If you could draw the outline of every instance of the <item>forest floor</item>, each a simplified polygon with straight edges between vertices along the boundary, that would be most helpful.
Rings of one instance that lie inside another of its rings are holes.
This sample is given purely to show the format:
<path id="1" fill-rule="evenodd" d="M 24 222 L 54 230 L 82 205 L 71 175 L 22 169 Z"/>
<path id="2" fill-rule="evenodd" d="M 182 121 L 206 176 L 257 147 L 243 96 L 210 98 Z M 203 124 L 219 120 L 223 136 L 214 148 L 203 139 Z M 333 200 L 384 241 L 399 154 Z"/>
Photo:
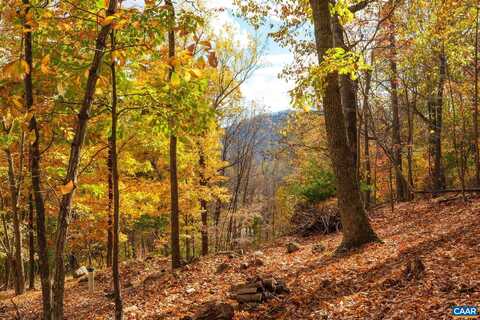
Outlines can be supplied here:
<path id="1" fill-rule="evenodd" d="M 478 231 L 480 220 L 480 199 L 476 198 L 465 203 L 460 199 L 448 201 L 437 200 L 423 200 L 396 205 L 394 213 L 388 208 L 379 209 L 371 215 L 373 226 L 384 242 L 366 246 L 343 257 L 334 257 L 333 252 L 341 240 L 341 234 L 321 235 L 304 238 L 284 237 L 260 249 L 263 253 L 264 266 L 241 269 L 241 263 L 252 259 L 252 252 L 232 259 L 225 255 L 210 256 L 193 263 L 174 273 L 168 271 L 143 285 L 146 277 L 168 267 L 169 263 L 165 258 L 155 258 L 144 261 L 131 261 L 122 264 L 123 285 L 130 283 L 131 287 L 123 290 L 125 319 L 177 319 L 194 313 L 203 303 L 213 300 L 231 302 L 228 298 L 231 285 L 243 282 L 248 278 L 260 274 L 268 274 L 286 281 L 291 293 L 287 295 L 278 296 L 250 311 L 235 311 L 235 319 L 417 319 L 451 319 L 449 305 L 480 305 L 480 240 Z M 88 294 L 87 284 L 69 280 L 66 285 L 66 319 L 111 319 L 114 307 L 113 301 L 104 295 L 111 287 L 108 271 L 98 272 L 96 293 L 92 295 Z M 23 319 L 40 319 L 40 291 L 36 290 L 14 298 L 12 292 L 0 292 L 0 319 L 14 319 L 17 312 Z M 407 280 L 404 273 L 407 263 L 418 256 L 424 263 L 425 273 L 418 279 Z M 284 244 L 293 240 L 301 244 L 301 250 L 288 254 Z M 321 242 L 327 249 L 321 253 L 312 253 L 312 247 Z M 232 266 L 222 273 L 216 273 L 217 268 L 222 262 Z"/>

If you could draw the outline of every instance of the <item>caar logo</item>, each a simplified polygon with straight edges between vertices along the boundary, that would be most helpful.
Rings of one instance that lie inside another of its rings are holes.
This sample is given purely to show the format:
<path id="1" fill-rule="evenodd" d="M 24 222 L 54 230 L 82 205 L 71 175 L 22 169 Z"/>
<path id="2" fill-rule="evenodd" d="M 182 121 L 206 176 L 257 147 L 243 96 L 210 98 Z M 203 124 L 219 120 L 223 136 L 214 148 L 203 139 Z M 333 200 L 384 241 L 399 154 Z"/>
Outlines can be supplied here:
<path id="1" fill-rule="evenodd" d="M 457 317 L 477 317 L 479 316 L 478 307 L 476 306 L 453 306 L 451 307 L 452 311 L 451 315 Z"/>

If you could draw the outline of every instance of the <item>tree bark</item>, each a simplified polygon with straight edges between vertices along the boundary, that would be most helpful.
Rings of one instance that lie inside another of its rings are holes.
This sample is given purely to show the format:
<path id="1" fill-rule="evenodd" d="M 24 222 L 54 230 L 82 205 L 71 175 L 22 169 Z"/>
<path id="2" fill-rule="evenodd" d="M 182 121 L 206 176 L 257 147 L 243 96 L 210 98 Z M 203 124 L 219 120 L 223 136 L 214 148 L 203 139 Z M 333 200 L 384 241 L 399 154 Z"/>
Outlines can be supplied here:
<path id="1" fill-rule="evenodd" d="M 369 94 L 371 86 L 371 79 L 372 75 L 369 70 L 366 75 L 365 88 L 365 93 L 363 102 L 364 132 L 364 142 L 365 180 L 366 185 L 367 183 L 367 188 L 365 191 L 365 205 L 367 209 L 370 207 L 371 201 L 371 192 L 370 187 L 372 183 L 372 177 L 370 159 L 370 151 L 369 128 L 369 118 L 368 114 L 369 98 Z"/>
<path id="2" fill-rule="evenodd" d="M 412 188 L 415 189 L 413 174 L 413 149 L 414 137 L 413 139 L 414 132 L 413 113 L 413 109 L 416 108 L 416 95 L 415 93 L 411 104 L 408 100 L 408 92 L 406 92 L 407 108 L 408 108 L 407 112 L 408 120 L 408 144 L 407 153 L 408 175 L 408 182 Z"/>
<path id="3" fill-rule="evenodd" d="M 348 143 L 347 132 L 345 126 L 345 121 L 341 107 L 341 99 L 337 72 L 331 72 L 326 75 L 326 87 L 322 95 L 329 149 L 337 184 L 337 194 L 340 211 L 343 230 L 343 237 L 342 242 L 337 252 L 359 247 L 367 243 L 380 240 L 371 227 L 361 199 L 358 180 L 355 173 L 352 169 L 355 165 L 354 157 Z M 327 51 L 333 47 L 333 35 L 330 24 L 331 19 L 328 0 L 310 0 L 313 18 L 317 51 L 319 63 L 323 63 L 323 58 Z"/>
<path id="4" fill-rule="evenodd" d="M 442 160 L 442 141 L 441 141 L 443 121 L 443 103 L 444 87 L 446 76 L 446 57 L 443 49 L 439 56 L 439 79 L 437 91 L 429 109 L 430 109 L 430 150 L 433 161 L 432 177 L 433 189 L 439 191 L 445 189 L 446 185 L 445 176 Z"/>
<path id="5" fill-rule="evenodd" d="M 112 271 L 115 300 L 115 320 L 121 320 L 123 317 L 123 305 L 121 293 L 119 267 L 119 248 L 120 218 L 119 211 L 120 203 L 119 184 L 117 144 L 117 98 L 116 75 L 115 60 L 112 56 L 111 66 L 112 88 L 111 133 L 111 154 L 112 174 L 113 196 L 113 239 L 112 262 Z M 114 52 L 116 48 L 115 43 L 115 34 L 113 29 L 110 34 L 111 38 L 111 51 Z"/>
<path id="6" fill-rule="evenodd" d="M 18 295 L 23 294 L 25 290 L 24 267 L 22 255 L 22 237 L 20 229 L 20 215 L 18 206 L 20 185 L 17 181 L 17 177 L 15 171 L 15 164 L 11 153 L 9 149 L 5 149 L 5 153 L 8 165 L 8 179 L 10 188 L 11 206 L 13 219 L 14 243 L 15 278 L 15 294 Z M 19 152 L 23 153 L 23 149 Z M 18 175 L 22 175 L 21 171 Z M 23 158 L 23 155 L 19 156 Z"/>
<path id="7" fill-rule="evenodd" d="M 474 107 L 473 121 L 474 129 L 474 143 L 475 151 L 476 185 L 480 187 L 480 161 L 479 138 L 478 113 L 478 91 L 479 69 L 478 65 L 479 59 L 478 60 L 479 40 L 479 15 L 480 7 L 477 5 L 476 13 L 475 36 L 475 44 L 474 51 L 475 49 L 474 58 L 474 93 L 473 97 Z"/>
<path id="8" fill-rule="evenodd" d="M 347 75 L 339 75 L 340 85 L 341 103 L 346 123 L 347 139 L 353 158 L 352 160 L 355 164 L 355 172 L 358 178 L 358 163 L 359 159 L 358 155 L 357 132 L 357 111 L 358 107 L 357 96 L 357 87 L 355 82 Z M 344 39 L 344 30 L 336 14 L 332 19 L 332 23 L 334 35 L 334 47 L 340 47 L 347 51 L 350 49 L 348 49 Z"/>
<path id="9" fill-rule="evenodd" d="M 34 140 L 31 144 L 29 150 L 30 166 L 32 185 L 36 216 L 36 227 L 39 262 L 39 271 L 41 280 L 42 294 L 43 320 L 50 320 L 52 316 L 52 312 L 51 308 L 52 304 L 52 290 L 49 267 L 47 238 L 45 216 L 45 208 L 41 183 L 41 176 L 40 161 L 41 157 L 40 150 L 40 133 L 35 114 L 33 114 L 29 124 L 29 130 L 34 132 Z M 29 67 L 30 72 L 27 73 L 24 78 L 25 100 L 26 111 L 31 112 L 33 104 L 33 83 L 32 79 L 33 67 L 33 59 L 32 34 L 30 25 L 24 21 L 25 37 L 24 42 L 25 56 L 25 60 Z M 30 9 L 30 5 L 29 0 L 22 0 L 25 7 L 26 15 Z"/>
<path id="10" fill-rule="evenodd" d="M 171 232 L 172 266 L 173 269 L 179 268 L 181 265 L 179 230 L 179 202 L 178 187 L 177 164 L 177 137 L 173 127 L 173 121 L 171 118 L 170 123 L 170 129 L 172 130 L 170 134 L 170 148 L 169 152 L 170 160 L 170 176 L 171 198 Z M 169 58 L 173 59 L 175 56 L 175 33 L 174 29 L 175 19 L 175 10 L 171 0 L 166 0 L 165 2 L 169 9 L 170 13 L 171 25 L 168 34 L 169 54 Z M 169 81 L 173 74 L 174 70 L 173 66 L 171 66 L 169 72 Z"/>
<path id="11" fill-rule="evenodd" d="M 113 219 L 112 215 L 113 199 L 113 175 L 112 170 L 113 172 L 112 166 L 113 168 L 112 161 L 112 137 L 110 136 L 108 140 L 108 156 L 107 160 L 108 174 L 108 217 L 107 224 L 108 222 L 107 239 L 107 267 L 111 267 L 112 265 L 113 238 Z"/>
<path id="12" fill-rule="evenodd" d="M 29 216 L 28 223 L 29 245 L 29 290 L 35 290 L 35 260 L 34 227 L 34 212 L 32 195 L 30 192 L 29 197 Z"/>
<path id="13" fill-rule="evenodd" d="M 107 37 L 112 28 L 111 24 L 102 26 L 96 40 L 95 53 L 89 70 L 84 98 L 78 114 L 78 122 L 73 141 L 71 145 L 69 163 L 64 183 L 72 182 L 76 186 L 78 175 L 78 168 L 80 160 L 80 153 L 84 143 L 92 103 L 99 74 L 105 51 Z M 58 215 L 58 223 L 56 235 L 55 245 L 54 268 L 55 266 L 53 292 L 53 316 L 54 320 L 63 320 L 64 316 L 64 308 L 63 304 L 64 298 L 64 285 L 65 274 L 64 251 L 69 220 L 70 218 L 73 197 L 75 192 L 75 187 L 72 191 L 62 196 L 61 202 Z M 117 11 L 117 0 L 110 0 L 106 14 L 106 16 L 111 16 Z"/>
<path id="14" fill-rule="evenodd" d="M 394 165 L 396 168 L 395 172 L 396 194 L 397 201 L 406 201 L 411 200 L 411 194 L 406 184 L 406 180 L 403 176 L 402 150 L 401 127 L 398 93 L 398 75 L 396 57 L 395 25 L 391 21 L 390 40 L 390 46 L 391 52 L 390 65 L 391 73 L 390 77 L 391 95 L 392 117 L 392 149 Z"/>
<path id="15" fill-rule="evenodd" d="M 208 225 L 208 220 L 207 201 L 203 197 L 200 201 L 201 217 L 202 223 L 201 236 L 202 254 L 203 256 L 208 255 L 209 249 Z M 205 160 L 205 155 L 203 151 L 202 146 L 199 145 L 199 157 L 200 179 L 200 186 L 203 188 L 207 187 L 207 182 L 205 176 L 206 165 Z"/>

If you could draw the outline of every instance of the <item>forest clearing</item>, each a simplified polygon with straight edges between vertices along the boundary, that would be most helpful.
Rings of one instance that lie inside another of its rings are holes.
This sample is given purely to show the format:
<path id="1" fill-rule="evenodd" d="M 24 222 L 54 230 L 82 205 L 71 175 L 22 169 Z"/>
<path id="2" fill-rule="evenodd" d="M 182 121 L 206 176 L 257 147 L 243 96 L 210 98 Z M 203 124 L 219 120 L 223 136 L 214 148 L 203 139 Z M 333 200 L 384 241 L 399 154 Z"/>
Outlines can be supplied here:
<path id="1" fill-rule="evenodd" d="M 0 0 L 0 319 L 52 320 L 77 319 L 168 319 L 191 320 L 274 319 L 449 319 L 453 317 L 479 317 L 479 251 L 478 228 L 480 200 L 479 60 L 480 1 L 471 0 Z"/>

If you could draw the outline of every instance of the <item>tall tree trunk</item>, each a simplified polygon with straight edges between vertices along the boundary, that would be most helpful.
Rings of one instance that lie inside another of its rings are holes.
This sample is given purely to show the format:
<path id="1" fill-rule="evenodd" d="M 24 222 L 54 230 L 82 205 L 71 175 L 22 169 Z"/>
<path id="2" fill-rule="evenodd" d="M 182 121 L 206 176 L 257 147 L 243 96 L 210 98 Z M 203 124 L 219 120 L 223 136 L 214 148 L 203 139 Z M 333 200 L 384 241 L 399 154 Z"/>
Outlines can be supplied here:
<path id="1" fill-rule="evenodd" d="M 345 121 L 341 107 L 341 99 L 337 72 L 331 72 L 326 75 L 326 85 L 322 100 L 324 108 L 327 135 L 330 154 L 337 184 L 337 192 L 343 231 L 343 237 L 341 245 L 336 251 L 340 252 L 374 241 L 378 241 L 378 237 L 371 227 L 361 199 L 358 180 L 354 171 L 355 164 L 353 155 L 348 143 Z M 333 37 L 330 23 L 331 19 L 328 0 L 310 0 L 313 16 L 316 44 L 319 63 L 323 63 L 323 58 L 328 49 L 333 48 Z"/>
<path id="2" fill-rule="evenodd" d="M 170 148 L 169 152 L 170 160 L 170 176 L 171 198 L 171 232 L 172 266 L 173 269 L 179 268 L 181 265 L 180 244 L 179 233 L 180 233 L 179 226 L 179 201 L 178 188 L 177 165 L 177 139 L 176 132 L 174 132 L 174 128 L 173 119 L 170 119 L 170 129 L 172 130 L 170 134 Z M 170 13 L 170 25 L 168 34 L 169 54 L 169 58 L 173 59 L 175 56 L 175 33 L 174 29 L 175 19 L 175 10 L 171 0 L 166 0 L 165 2 L 169 9 Z M 168 78 L 171 79 L 174 71 L 173 64 L 170 68 Z"/>
<path id="3" fill-rule="evenodd" d="M 403 177 L 402 150 L 401 128 L 400 117 L 398 93 L 398 75 L 396 57 L 395 25 L 391 21 L 390 40 L 390 46 L 391 52 L 390 65 L 391 73 L 390 77 L 391 95 L 392 117 L 392 153 L 395 169 L 396 197 L 398 201 L 406 201 L 411 199 L 411 194 L 408 189 L 405 178 Z"/>
<path id="4" fill-rule="evenodd" d="M 34 231 L 34 211 L 32 194 L 30 192 L 29 197 L 29 214 L 28 223 L 29 245 L 29 290 L 35 290 L 35 254 Z"/>
<path id="5" fill-rule="evenodd" d="M 208 223 L 208 219 L 207 202 L 203 197 L 200 201 L 201 216 L 202 224 L 201 235 L 202 255 L 208 255 L 209 249 Z M 203 188 L 207 187 L 207 181 L 205 177 L 206 164 L 205 161 L 205 155 L 201 145 L 199 145 L 199 157 L 200 179 L 200 186 Z"/>
<path id="6" fill-rule="evenodd" d="M 12 155 L 8 148 L 5 152 L 8 165 L 8 178 L 10 187 L 11 203 L 13 218 L 14 240 L 15 273 L 15 295 L 23 294 L 25 290 L 24 267 L 22 255 L 22 237 L 20 229 L 20 214 L 18 205 L 20 193 L 19 192 L 21 187 L 17 180 L 15 172 L 15 166 Z M 20 158 L 23 158 L 23 146 L 20 151 Z M 19 176 L 23 174 L 20 167 Z M 20 166 L 23 166 L 22 161 L 20 161 Z"/>
<path id="7" fill-rule="evenodd" d="M 408 126 L 408 142 L 407 155 L 408 177 L 408 182 L 412 189 L 415 189 L 413 175 L 413 145 L 414 141 L 413 137 L 414 131 L 413 115 L 413 111 L 416 107 L 416 92 L 414 95 L 413 99 L 410 103 L 408 97 L 408 92 L 406 91 L 407 108 Z"/>
<path id="8" fill-rule="evenodd" d="M 39 271 L 41 280 L 42 294 L 43 320 L 49 320 L 52 318 L 52 289 L 48 256 L 48 250 L 46 224 L 46 214 L 42 188 L 40 162 L 41 158 L 40 147 L 40 132 L 35 114 L 33 114 L 29 124 L 29 130 L 34 132 L 34 140 L 31 144 L 29 150 L 31 176 L 36 216 L 36 230 L 39 261 Z M 25 34 L 25 60 L 29 67 L 30 72 L 26 74 L 24 79 L 25 95 L 25 107 L 29 113 L 33 105 L 33 85 L 32 81 L 33 65 L 32 42 L 32 34 L 30 26 L 24 22 Z M 29 0 L 22 0 L 26 7 L 26 13 L 30 9 L 29 4 Z"/>
<path id="9" fill-rule="evenodd" d="M 478 97 L 479 93 L 478 91 L 479 71 L 479 67 L 478 65 L 479 61 L 478 57 L 479 43 L 479 15 L 480 7 L 477 5 L 476 14 L 475 35 L 474 72 L 475 79 L 474 80 L 474 93 L 473 97 L 474 107 L 473 121 L 474 127 L 474 143 L 475 149 L 476 185 L 480 187 L 480 161 L 479 138 L 478 111 Z"/>
<path id="10" fill-rule="evenodd" d="M 107 160 L 108 174 L 108 217 L 107 224 L 108 222 L 107 239 L 107 267 L 111 267 L 112 265 L 113 238 L 113 218 L 112 214 L 113 202 L 113 175 L 112 170 L 113 172 L 112 157 L 112 136 L 110 136 L 108 140 L 108 156 Z"/>
<path id="11" fill-rule="evenodd" d="M 365 205 L 367 209 L 370 207 L 371 201 L 371 191 L 370 187 L 372 183 L 370 157 L 370 151 L 369 128 L 369 117 L 368 113 L 369 105 L 369 94 L 371 87 L 371 80 L 372 74 L 369 70 L 366 75 L 365 88 L 365 93 L 363 103 L 364 133 L 364 137 L 365 175 L 365 183 L 367 184 L 367 188 L 365 192 Z"/>
<path id="12" fill-rule="evenodd" d="M 359 157 L 358 157 L 357 128 L 357 111 L 358 107 L 357 96 L 357 84 L 347 75 L 339 75 L 340 83 L 341 102 L 345 120 L 346 121 L 347 139 L 355 165 L 355 172 L 358 178 L 358 170 L 357 172 Z M 335 15 L 332 19 L 332 23 L 334 35 L 334 47 L 340 47 L 347 51 L 350 49 L 348 49 L 344 39 L 344 30 L 339 20 L 338 16 Z"/>
<path id="13" fill-rule="evenodd" d="M 113 196 L 113 239 L 112 262 L 112 271 L 115 301 L 115 320 L 121 320 L 123 317 L 123 305 L 121 293 L 119 267 L 119 249 L 120 217 L 119 213 L 120 203 L 119 184 L 117 144 L 117 98 L 116 75 L 115 60 L 112 56 L 111 67 L 112 89 L 111 132 L 111 154 L 112 174 Z M 111 32 L 111 51 L 114 52 L 116 48 L 115 41 L 115 33 L 113 29 Z"/>
<path id="14" fill-rule="evenodd" d="M 6 250 L 5 267 L 6 272 L 5 277 L 5 283 L 6 289 L 7 291 L 10 287 L 11 281 L 15 271 L 14 268 L 14 260 L 12 256 L 13 256 L 12 249 L 9 236 L 9 231 L 7 225 L 6 218 L 5 214 L 2 214 L 2 223 L 4 234 Z M 2 209 L 3 207 L 3 197 L 2 199 Z"/>
<path id="15" fill-rule="evenodd" d="M 437 91 L 430 107 L 431 114 L 430 116 L 431 120 L 430 127 L 430 152 L 432 153 L 433 163 L 432 175 L 433 185 L 433 191 L 442 191 L 446 186 L 445 175 L 442 160 L 442 141 L 441 141 L 443 121 L 443 103 L 444 87 L 446 76 L 446 58 L 445 53 L 443 49 L 439 56 L 439 79 Z"/>
<path id="16" fill-rule="evenodd" d="M 95 53 L 89 70 L 84 98 L 78 114 L 78 121 L 70 152 L 69 163 L 64 183 L 72 183 L 76 187 L 78 175 L 78 168 L 80 160 L 80 153 L 84 143 L 91 107 L 100 70 L 105 50 L 107 37 L 112 28 L 111 24 L 102 26 L 96 40 Z M 73 197 L 75 192 L 75 187 L 70 192 L 62 196 L 61 202 L 58 215 L 58 223 L 56 235 L 55 246 L 54 266 L 55 270 L 54 274 L 53 295 L 53 314 L 54 320 L 63 320 L 64 316 L 64 286 L 65 272 L 64 251 L 67 233 L 68 224 L 70 217 Z M 111 16 L 116 12 L 117 6 L 117 0 L 110 0 L 106 14 L 106 16 Z"/>

